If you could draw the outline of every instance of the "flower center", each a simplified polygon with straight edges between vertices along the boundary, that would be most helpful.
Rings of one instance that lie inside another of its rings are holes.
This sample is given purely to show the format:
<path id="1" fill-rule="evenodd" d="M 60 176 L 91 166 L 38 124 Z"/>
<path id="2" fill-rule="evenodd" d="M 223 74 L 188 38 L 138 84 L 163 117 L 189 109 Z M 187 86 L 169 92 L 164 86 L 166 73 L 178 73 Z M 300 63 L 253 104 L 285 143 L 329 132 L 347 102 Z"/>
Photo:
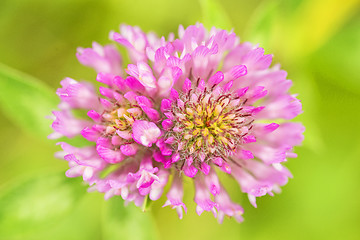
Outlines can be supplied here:
<path id="1" fill-rule="evenodd" d="M 175 145 L 180 154 L 181 159 L 185 160 L 191 156 L 197 166 L 196 162 L 210 161 L 212 158 L 221 157 L 225 159 L 230 155 L 234 153 L 239 144 L 241 144 L 243 137 L 247 135 L 252 126 L 254 120 L 251 114 L 243 107 L 244 101 L 239 98 L 234 94 L 215 94 L 209 91 L 190 91 L 187 95 L 180 97 L 176 105 L 172 105 L 172 111 L 177 120 L 171 134 L 176 140 Z"/>
<path id="2" fill-rule="evenodd" d="M 133 124 L 135 120 L 142 118 L 142 111 L 139 107 L 128 105 L 130 106 L 118 106 L 111 110 L 105 111 L 102 116 L 105 120 L 105 125 L 107 126 L 106 131 L 108 134 L 112 134 L 116 131 L 131 131 L 132 125 Z"/>

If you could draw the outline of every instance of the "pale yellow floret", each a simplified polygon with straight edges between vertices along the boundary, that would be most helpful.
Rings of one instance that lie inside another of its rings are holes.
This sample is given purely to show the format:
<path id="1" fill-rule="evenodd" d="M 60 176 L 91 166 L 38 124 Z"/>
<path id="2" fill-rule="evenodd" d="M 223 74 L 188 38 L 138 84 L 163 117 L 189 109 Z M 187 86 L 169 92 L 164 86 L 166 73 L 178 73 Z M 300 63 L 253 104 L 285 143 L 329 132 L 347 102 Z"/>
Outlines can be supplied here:
<path id="1" fill-rule="evenodd" d="M 220 128 L 218 127 L 215 127 L 213 131 L 216 135 L 222 132 L 224 131 Z"/>
<path id="2" fill-rule="evenodd" d="M 209 144 L 213 144 L 214 140 L 214 139 L 213 135 L 210 134 L 208 138 L 208 142 Z"/>
<path id="3" fill-rule="evenodd" d="M 186 134 L 184 137 L 184 139 L 188 140 L 189 139 L 193 138 L 193 135 L 189 134 Z"/>
<path id="4" fill-rule="evenodd" d="M 235 122 L 240 124 L 241 123 L 245 121 L 245 118 L 241 117 L 238 117 L 234 119 Z"/>
<path id="5" fill-rule="evenodd" d="M 213 112 L 214 116 L 218 116 L 221 112 L 223 108 L 219 105 L 218 104 L 215 108 L 214 113 Z"/>
<path id="6" fill-rule="evenodd" d="M 228 140 L 224 137 L 220 136 L 219 138 L 226 146 L 228 144 Z"/>
<path id="7" fill-rule="evenodd" d="M 229 104 L 230 100 L 229 98 L 226 98 L 222 100 L 221 103 L 221 104 L 225 106 Z"/>
<path id="8" fill-rule="evenodd" d="M 125 108 L 119 108 L 117 111 L 117 116 L 120 118 L 124 116 L 122 115 L 125 115 L 127 112 Z M 116 113 L 116 112 L 115 110 L 114 112 L 111 113 L 114 114 Z"/>
<path id="9" fill-rule="evenodd" d="M 119 120 L 120 119 L 115 119 L 114 121 L 116 126 L 114 126 L 120 130 L 125 130 L 127 127 L 127 122 Z"/>
<path id="10" fill-rule="evenodd" d="M 203 131 L 203 136 L 206 137 L 209 133 L 208 127 L 207 129 L 206 127 Z"/>
<path id="11" fill-rule="evenodd" d="M 208 105 L 206 109 L 207 113 L 207 116 L 211 116 L 212 114 L 211 107 L 209 106 Z"/>
<path id="12" fill-rule="evenodd" d="M 108 121 L 112 121 L 113 117 L 111 114 L 105 113 L 101 116 L 106 120 Z"/>
<path id="13" fill-rule="evenodd" d="M 196 142 L 197 147 L 199 147 L 199 149 L 202 145 L 202 140 L 203 139 L 199 138 L 198 139 Z"/>
<path id="14" fill-rule="evenodd" d="M 188 114 L 191 116 L 193 116 L 194 112 L 191 108 L 186 108 L 187 115 Z"/>
<path id="15" fill-rule="evenodd" d="M 197 107 L 197 112 L 201 117 L 202 113 L 202 106 L 199 104 Z"/>
<path id="16" fill-rule="evenodd" d="M 184 125 L 188 128 L 192 129 L 194 127 L 194 123 L 189 121 L 185 122 L 184 121 Z"/>
<path id="17" fill-rule="evenodd" d="M 235 128 L 231 128 L 228 130 L 235 134 L 239 132 L 239 130 Z"/>
<path id="18" fill-rule="evenodd" d="M 194 130 L 192 134 L 195 136 L 200 132 L 200 129 L 198 128 Z"/>
<path id="19" fill-rule="evenodd" d="M 186 119 L 184 115 L 179 113 L 176 113 L 176 117 L 177 117 L 181 120 L 185 120 Z"/>
<path id="20" fill-rule="evenodd" d="M 123 115 L 124 117 L 131 126 L 134 122 L 134 119 L 130 117 L 126 116 L 128 115 Z"/>
<path id="21" fill-rule="evenodd" d="M 194 153 L 195 149 L 193 145 L 192 145 L 189 150 L 189 152 L 190 154 Z"/>
<path id="22" fill-rule="evenodd" d="M 197 119 L 196 117 L 195 122 L 198 126 L 203 126 L 204 124 L 202 120 L 198 118 Z"/>
<path id="23" fill-rule="evenodd" d="M 111 126 L 107 126 L 106 128 L 106 132 L 107 134 L 111 134 L 115 132 L 117 130 L 115 128 Z"/>
<path id="24" fill-rule="evenodd" d="M 227 116 L 222 120 L 232 120 L 237 116 L 235 114 L 231 114 Z"/>

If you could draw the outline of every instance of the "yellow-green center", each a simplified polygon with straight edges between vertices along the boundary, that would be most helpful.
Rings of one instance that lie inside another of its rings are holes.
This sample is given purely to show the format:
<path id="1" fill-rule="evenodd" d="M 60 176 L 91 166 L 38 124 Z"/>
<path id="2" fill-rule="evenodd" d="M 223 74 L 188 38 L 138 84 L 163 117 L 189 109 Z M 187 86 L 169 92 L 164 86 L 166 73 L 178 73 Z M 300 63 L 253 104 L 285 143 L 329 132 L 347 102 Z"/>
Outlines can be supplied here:
<path id="1" fill-rule="evenodd" d="M 181 99 L 184 103 L 180 108 L 179 105 L 173 106 L 172 111 L 176 118 L 174 130 L 172 134 L 176 141 L 175 146 L 181 153 L 183 160 L 190 156 L 203 162 L 204 158 L 220 157 L 226 157 L 232 154 L 241 142 L 242 137 L 246 135 L 251 127 L 253 120 L 252 116 L 242 109 L 242 103 L 230 94 L 214 97 L 210 92 L 200 93 L 196 98 L 187 95 Z"/>

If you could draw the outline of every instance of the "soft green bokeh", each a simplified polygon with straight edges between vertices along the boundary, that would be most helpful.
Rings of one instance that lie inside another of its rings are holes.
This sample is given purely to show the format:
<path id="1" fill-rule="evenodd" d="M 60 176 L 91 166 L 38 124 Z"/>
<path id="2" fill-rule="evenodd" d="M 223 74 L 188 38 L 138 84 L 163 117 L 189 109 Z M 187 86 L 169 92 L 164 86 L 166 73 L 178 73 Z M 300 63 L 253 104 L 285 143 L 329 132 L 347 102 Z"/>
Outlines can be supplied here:
<path id="1" fill-rule="evenodd" d="M 196 216 L 191 181 L 187 182 L 185 200 L 189 208 L 188 214 L 180 221 L 173 209 L 161 207 L 165 198 L 153 203 L 150 212 L 144 213 L 132 206 L 126 210 L 115 200 L 104 202 L 102 193 L 84 193 L 86 188 L 79 180 L 69 181 L 58 177 L 67 170 L 67 163 L 52 157 L 57 149 L 54 142 L 45 138 L 47 120 L 34 119 L 32 112 L 23 112 L 21 106 L 33 104 L 34 114 L 52 107 L 53 102 L 44 103 L 41 96 L 33 92 L 25 98 L 29 92 L 27 85 L 21 80 L 13 87 L 14 94 L 3 89 L 9 83 L 0 78 L 0 100 L 11 97 L 12 104 L 0 104 L 0 153 L 0 240 L 23 239 L 95 239 L 127 239 L 130 233 L 138 239 L 197 239 L 360 239 L 360 130 L 360 27 L 359 0 L 282 0 L 269 1 L 261 0 L 247 1 L 227 0 L 219 1 L 214 5 L 206 5 L 205 1 L 165 1 L 68 0 L 56 1 L 34 0 L 1 0 L 0 5 L 0 62 L 33 76 L 39 79 L 55 91 L 61 79 L 67 76 L 94 81 L 95 72 L 79 64 L 75 56 L 77 46 L 89 47 L 94 40 L 102 44 L 108 43 L 108 31 L 117 29 L 120 22 L 139 26 L 146 31 L 154 31 L 160 35 L 176 32 L 179 24 L 187 26 L 201 20 L 227 28 L 230 23 L 242 41 L 251 41 L 264 47 L 267 53 L 275 53 L 274 62 L 280 62 L 294 83 L 291 92 L 298 93 L 303 105 L 304 113 L 295 120 L 303 122 L 306 127 L 305 140 L 302 147 L 295 148 L 299 157 L 286 163 L 294 176 L 278 195 L 258 198 L 258 208 L 254 209 L 233 181 L 225 177 L 230 194 L 245 207 L 245 223 L 239 224 L 232 219 L 226 219 L 220 226 L 210 213 Z M 226 17 L 204 11 L 203 5 L 227 14 Z M 130 214 L 131 218 L 124 224 L 122 217 Z M 40 94 L 43 90 L 39 85 L 34 85 Z M 33 201 L 39 195 L 44 202 Z M 28 122 L 19 125 L 19 120 Z M 69 196 L 74 190 L 77 194 Z"/>

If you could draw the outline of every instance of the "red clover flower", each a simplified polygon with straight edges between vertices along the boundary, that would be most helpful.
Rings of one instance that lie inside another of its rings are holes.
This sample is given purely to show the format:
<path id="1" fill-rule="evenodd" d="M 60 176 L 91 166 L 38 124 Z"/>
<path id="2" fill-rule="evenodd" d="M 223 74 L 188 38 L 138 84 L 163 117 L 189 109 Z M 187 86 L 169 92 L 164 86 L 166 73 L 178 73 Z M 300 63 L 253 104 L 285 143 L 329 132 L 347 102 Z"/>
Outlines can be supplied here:
<path id="1" fill-rule="evenodd" d="M 122 25 L 119 32 L 110 32 L 110 38 L 127 49 L 131 63 L 123 69 L 122 59 L 116 47 L 112 45 L 102 46 L 94 42 L 92 48 L 78 48 L 77 59 L 84 65 L 93 68 L 98 72 L 96 80 L 104 84 L 97 93 L 90 82 L 79 82 L 66 77 L 61 83 L 62 87 L 56 91 L 61 100 L 58 111 L 54 111 L 53 133 L 50 138 L 82 136 L 94 144 L 79 148 L 63 142 L 59 143 L 63 151 L 56 154 L 69 162 L 70 169 L 65 173 L 69 177 L 81 177 L 90 185 L 90 189 L 105 193 L 106 199 L 118 194 L 127 202 L 133 202 L 138 206 L 142 205 L 146 197 L 155 200 L 159 199 L 171 177 L 172 181 L 164 206 L 171 206 L 177 210 L 180 219 L 187 210 L 183 200 L 183 178 L 191 178 L 195 186 L 196 211 L 199 215 L 204 211 L 211 211 L 221 223 L 225 215 L 242 222 L 243 207 L 232 201 L 217 176 L 221 171 L 232 176 L 239 184 L 242 191 L 248 194 L 249 201 L 256 207 L 256 197 L 280 191 L 280 186 L 285 185 L 292 174 L 282 165 L 289 158 L 297 157 L 292 148 L 302 143 L 304 127 L 300 124 L 287 121 L 301 113 L 301 102 L 288 92 L 293 82 L 286 79 L 287 73 L 277 65 L 270 67 L 273 55 L 264 55 L 264 49 L 246 42 L 241 44 L 235 33 L 213 28 L 208 32 L 200 23 L 185 29 L 180 25 L 177 39 L 172 33 L 167 39 L 157 37 L 154 33 L 145 34 L 137 27 Z M 87 110 L 87 117 L 79 117 L 75 113 L 80 109 Z"/>

